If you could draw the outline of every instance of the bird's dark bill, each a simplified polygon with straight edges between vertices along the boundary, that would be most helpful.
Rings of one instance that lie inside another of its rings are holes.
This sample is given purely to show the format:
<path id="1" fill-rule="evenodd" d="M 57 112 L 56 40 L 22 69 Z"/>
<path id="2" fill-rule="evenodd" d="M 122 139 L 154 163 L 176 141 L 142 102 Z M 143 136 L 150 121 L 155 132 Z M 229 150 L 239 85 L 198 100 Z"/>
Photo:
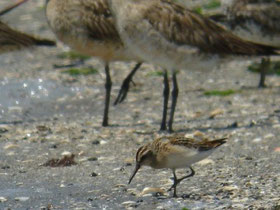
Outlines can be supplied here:
<path id="1" fill-rule="evenodd" d="M 140 168 L 140 164 L 136 164 L 135 168 L 131 176 L 130 177 L 128 184 L 130 184 L 132 180 L 136 174 L 137 172 Z"/>

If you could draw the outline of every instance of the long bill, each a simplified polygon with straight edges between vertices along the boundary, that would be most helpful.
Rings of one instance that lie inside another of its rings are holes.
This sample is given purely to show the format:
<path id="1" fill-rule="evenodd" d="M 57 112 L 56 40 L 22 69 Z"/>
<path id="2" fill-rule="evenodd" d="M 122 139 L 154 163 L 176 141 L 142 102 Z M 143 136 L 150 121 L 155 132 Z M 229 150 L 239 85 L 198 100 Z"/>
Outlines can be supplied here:
<path id="1" fill-rule="evenodd" d="M 128 184 L 130 184 L 132 180 L 136 174 L 139 169 L 140 169 L 141 165 L 138 163 L 137 162 L 134 170 L 131 176 L 130 177 Z"/>
<path id="2" fill-rule="evenodd" d="M 18 2 L 14 4 L 7 7 L 0 11 L 0 16 L 1 16 L 7 13 L 18 6 L 27 1 L 29 0 L 19 0 Z"/>

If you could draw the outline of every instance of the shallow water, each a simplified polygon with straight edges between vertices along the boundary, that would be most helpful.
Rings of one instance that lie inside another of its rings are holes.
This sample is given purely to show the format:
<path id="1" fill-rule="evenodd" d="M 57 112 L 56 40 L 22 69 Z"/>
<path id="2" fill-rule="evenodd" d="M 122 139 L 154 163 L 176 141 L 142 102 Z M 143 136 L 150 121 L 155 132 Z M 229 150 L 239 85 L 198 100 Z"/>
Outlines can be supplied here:
<path id="1" fill-rule="evenodd" d="M 81 92 L 84 88 L 76 87 L 68 87 L 58 83 L 54 81 L 39 78 L 37 79 L 19 80 L 13 79 L 8 79 L 0 81 L 0 123 L 4 124 L 13 123 L 17 121 L 30 120 L 34 120 L 38 119 L 51 117 L 57 115 L 65 115 L 66 113 L 70 114 L 71 112 L 67 111 L 66 106 L 72 103 L 71 100 Z"/>

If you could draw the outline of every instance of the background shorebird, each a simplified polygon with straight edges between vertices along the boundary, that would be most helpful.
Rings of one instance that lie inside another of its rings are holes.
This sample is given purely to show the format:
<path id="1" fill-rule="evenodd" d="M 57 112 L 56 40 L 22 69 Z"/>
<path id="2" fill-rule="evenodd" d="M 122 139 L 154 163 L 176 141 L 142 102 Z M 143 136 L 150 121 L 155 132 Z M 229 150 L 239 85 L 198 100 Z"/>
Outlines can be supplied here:
<path id="1" fill-rule="evenodd" d="M 224 14 L 220 14 L 211 16 L 210 18 L 221 23 L 231 30 L 235 34 L 247 40 L 252 41 L 258 40 L 256 41 L 260 43 L 277 47 L 280 47 L 280 2 L 275 0 L 222 0 L 222 5 L 224 9 Z M 260 87 L 264 87 L 265 77 L 265 68 L 262 68 L 260 81 L 259 84 Z M 264 60 L 262 65 L 270 65 L 264 63 Z"/>
<path id="2" fill-rule="evenodd" d="M 12 5 L 10 5 L 0 11 L 0 16 L 1 16 L 7 13 L 13 9 L 17 7 L 27 1 L 29 0 L 20 0 L 18 1 Z"/>
<path id="3" fill-rule="evenodd" d="M 24 48 L 34 46 L 54 46 L 57 44 L 53 41 L 48 39 L 37 38 L 28 34 L 20 32 L 11 28 L 6 24 L 0 21 L 0 54 L 3 53 L 9 52 L 14 50 L 18 50 Z"/>
<path id="4" fill-rule="evenodd" d="M 26 47 L 35 46 L 56 46 L 55 42 L 47 39 L 38 38 L 28 34 L 20 32 L 16 30 L 11 28 L 6 24 L 1 21 L 0 22 L 0 54 L 3 53 L 9 52 L 14 50 L 18 50 Z M 14 4 L 7 7 L 0 11 L 0 16 L 4 15 L 5 14 L 13 9 L 26 1 L 27 0 L 21 0 Z"/>
<path id="5" fill-rule="evenodd" d="M 75 50 L 84 54 L 96 57 L 103 61 L 105 65 L 106 81 L 105 86 L 106 90 L 105 105 L 102 126 L 108 126 L 108 115 L 109 109 L 111 88 L 112 84 L 109 69 L 109 63 L 112 61 L 130 61 L 134 60 L 139 62 L 142 61 L 128 51 L 124 46 L 114 25 L 113 17 L 112 16 L 106 0 L 48 0 L 46 7 L 46 15 L 51 28 L 59 40 L 68 45 Z M 131 81 L 132 77 L 142 63 L 138 63 L 124 81 L 120 92 L 115 104 L 120 103 L 126 96 L 128 89 L 129 82 Z"/>
<path id="6" fill-rule="evenodd" d="M 140 168 L 144 165 L 149 166 L 156 169 L 169 168 L 172 170 L 174 178 L 173 184 L 169 190 L 174 189 L 173 197 L 177 197 L 176 188 L 179 183 L 183 180 L 194 175 L 195 171 L 192 169 L 191 165 L 209 156 L 216 148 L 220 146 L 226 142 L 226 138 L 219 139 L 211 141 L 207 139 L 203 139 L 202 141 L 197 141 L 192 138 L 187 138 L 178 134 L 173 136 L 165 137 L 161 137 L 156 139 L 151 143 L 149 143 L 139 148 L 136 154 L 136 165 L 134 170 L 129 180 L 129 185 Z M 191 173 L 179 179 L 177 177 L 175 171 L 179 168 L 189 168 L 191 171 Z"/>
<path id="7" fill-rule="evenodd" d="M 280 17 L 280 3 L 275 0 L 229 0 L 231 1 L 222 0 L 222 5 L 225 14 L 218 16 L 217 20 L 221 21 L 223 23 L 229 28 L 237 35 L 247 40 L 252 41 L 256 40 L 260 43 L 268 45 L 276 46 L 280 46 L 280 23 L 279 25 Z"/>
<path id="8" fill-rule="evenodd" d="M 160 66 L 165 69 L 173 69 L 173 83 L 172 102 L 169 122 L 168 123 L 168 130 L 172 132 L 172 126 L 178 93 L 178 89 L 175 70 L 180 69 L 196 70 L 209 69 L 220 61 L 226 61 L 225 57 L 230 55 L 241 57 L 245 55 L 263 56 L 267 55 L 278 54 L 276 48 L 243 40 L 212 21 L 194 12 L 193 12 L 178 4 L 168 0 L 109 0 L 109 4 L 115 18 L 117 28 L 122 39 L 125 44 L 135 55 L 143 60 Z M 161 129 L 166 129 L 165 121 L 166 117 L 167 99 L 165 99 Z M 165 98 L 168 98 L 169 87 L 165 81 L 165 87 L 166 91 Z"/>

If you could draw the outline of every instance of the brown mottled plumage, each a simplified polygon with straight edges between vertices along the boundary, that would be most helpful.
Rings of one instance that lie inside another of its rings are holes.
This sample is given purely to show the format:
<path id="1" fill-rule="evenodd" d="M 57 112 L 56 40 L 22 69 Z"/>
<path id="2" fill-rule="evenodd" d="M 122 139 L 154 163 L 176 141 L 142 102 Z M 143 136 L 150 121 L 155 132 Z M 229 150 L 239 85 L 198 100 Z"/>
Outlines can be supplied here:
<path id="1" fill-rule="evenodd" d="M 102 126 L 108 126 L 108 117 L 110 98 L 111 88 L 112 84 L 109 69 L 109 63 L 112 61 L 136 61 L 140 62 L 141 60 L 128 51 L 124 46 L 115 27 L 113 18 L 112 16 L 106 0 L 49 0 L 47 2 L 46 13 L 49 24 L 51 28 L 59 40 L 70 46 L 71 48 L 84 54 L 96 57 L 105 62 L 106 82 L 105 86 L 106 90 L 105 106 Z M 115 104 L 121 102 L 126 96 L 128 89 L 128 85 L 133 75 L 140 66 L 142 64 L 138 63 L 129 75 L 124 82 L 121 90 Z"/>
<path id="2" fill-rule="evenodd" d="M 217 66 L 218 61 L 225 61 L 224 57 L 231 56 L 254 56 L 277 55 L 279 48 L 264 45 L 243 40 L 221 26 L 210 20 L 170 0 L 108 0 L 111 9 L 116 21 L 116 25 L 120 35 L 127 48 L 129 48 L 133 53 L 144 61 L 158 65 L 164 68 L 173 70 L 173 85 L 172 102 L 169 122 L 168 123 L 169 131 L 172 131 L 173 118 L 177 101 L 178 91 L 178 87 L 175 72 L 176 69 L 198 70 L 206 70 Z M 161 128 L 166 129 L 165 121 L 163 120 L 167 118 L 163 115 Z M 167 90 L 165 96 L 167 99 L 169 94 Z M 166 104 L 164 104 L 164 110 L 166 110 Z"/>
<path id="3" fill-rule="evenodd" d="M 279 54 L 275 51 L 280 49 L 246 41 L 234 35 L 229 31 L 210 20 L 184 7 L 169 0 L 111 0 L 117 7 L 113 7 L 117 18 L 117 25 L 125 41 L 130 35 L 134 29 L 134 36 L 142 27 L 135 27 L 136 25 L 130 23 L 138 23 L 143 26 L 145 21 L 150 28 L 150 29 L 164 37 L 168 41 L 173 43 L 178 47 L 187 45 L 195 47 L 202 53 L 207 53 L 223 55 L 262 55 Z M 135 15 L 130 12 L 130 16 L 128 13 L 131 9 L 139 12 Z M 125 2 L 126 7 L 123 7 L 123 1 Z M 149 28 L 143 28 L 144 32 Z"/>
<path id="4" fill-rule="evenodd" d="M 172 169 L 174 177 L 174 183 L 170 189 L 174 188 L 174 192 L 173 196 L 176 197 L 176 186 L 184 179 L 188 177 L 193 176 L 195 172 L 191 167 L 192 164 L 201 160 L 205 158 L 211 154 L 215 149 L 225 143 L 227 138 L 218 139 L 211 141 L 207 139 L 203 139 L 202 141 L 198 141 L 192 138 L 188 138 L 181 135 L 173 135 L 175 136 L 161 137 L 156 139 L 152 142 L 145 145 L 139 148 L 136 154 L 136 166 L 129 180 L 129 184 L 143 164 L 156 169 L 167 168 Z M 191 172 L 192 173 L 178 180 L 175 171 L 178 168 L 183 168 L 186 167 L 190 168 Z"/>

